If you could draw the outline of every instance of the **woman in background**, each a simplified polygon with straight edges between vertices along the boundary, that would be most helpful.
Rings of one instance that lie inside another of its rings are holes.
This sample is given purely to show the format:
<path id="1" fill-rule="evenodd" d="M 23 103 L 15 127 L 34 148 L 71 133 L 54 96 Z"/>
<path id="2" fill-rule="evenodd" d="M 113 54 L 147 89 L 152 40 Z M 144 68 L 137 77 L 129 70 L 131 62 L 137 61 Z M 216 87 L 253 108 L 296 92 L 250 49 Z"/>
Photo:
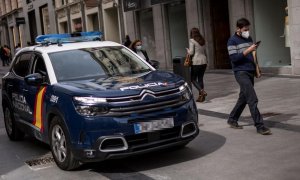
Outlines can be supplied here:
<path id="1" fill-rule="evenodd" d="M 130 49 L 140 56 L 142 58 L 148 62 L 149 62 L 149 58 L 147 53 L 146 50 L 143 49 L 141 40 L 136 40 L 130 45 Z"/>
<path id="2" fill-rule="evenodd" d="M 191 76 L 192 84 L 197 88 L 199 92 L 199 96 L 197 100 L 195 101 L 200 102 L 201 102 L 205 101 L 205 96 L 206 98 L 207 94 L 204 90 L 204 84 L 203 79 L 204 75 L 207 65 L 207 60 L 205 50 L 205 41 L 198 28 L 192 28 L 190 32 L 189 48 L 187 48 L 187 53 L 192 57 Z"/>

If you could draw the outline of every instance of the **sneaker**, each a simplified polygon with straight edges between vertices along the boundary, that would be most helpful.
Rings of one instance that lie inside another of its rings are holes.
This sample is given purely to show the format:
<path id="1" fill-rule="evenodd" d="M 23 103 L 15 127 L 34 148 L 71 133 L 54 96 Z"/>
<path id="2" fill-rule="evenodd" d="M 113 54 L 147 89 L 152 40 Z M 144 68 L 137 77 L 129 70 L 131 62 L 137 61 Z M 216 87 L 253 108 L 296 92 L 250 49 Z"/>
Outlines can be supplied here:
<path id="1" fill-rule="evenodd" d="M 243 129 L 243 126 L 238 125 L 238 123 L 237 122 L 227 121 L 227 122 L 230 126 L 231 128 L 238 129 Z"/>
<path id="2" fill-rule="evenodd" d="M 272 134 L 269 128 L 262 126 L 264 127 L 262 127 L 258 129 L 257 128 L 257 133 L 264 135 L 271 135 Z"/>

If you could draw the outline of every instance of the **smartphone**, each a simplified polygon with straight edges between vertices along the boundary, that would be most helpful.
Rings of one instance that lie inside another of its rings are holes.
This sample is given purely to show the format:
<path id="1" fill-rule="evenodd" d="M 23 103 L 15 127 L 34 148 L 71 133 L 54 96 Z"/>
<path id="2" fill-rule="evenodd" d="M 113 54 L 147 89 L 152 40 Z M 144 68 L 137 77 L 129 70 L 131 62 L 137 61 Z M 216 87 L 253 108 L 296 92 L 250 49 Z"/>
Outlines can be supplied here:
<path id="1" fill-rule="evenodd" d="M 258 41 L 254 44 L 257 46 L 259 46 L 261 42 L 262 41 Z"/>

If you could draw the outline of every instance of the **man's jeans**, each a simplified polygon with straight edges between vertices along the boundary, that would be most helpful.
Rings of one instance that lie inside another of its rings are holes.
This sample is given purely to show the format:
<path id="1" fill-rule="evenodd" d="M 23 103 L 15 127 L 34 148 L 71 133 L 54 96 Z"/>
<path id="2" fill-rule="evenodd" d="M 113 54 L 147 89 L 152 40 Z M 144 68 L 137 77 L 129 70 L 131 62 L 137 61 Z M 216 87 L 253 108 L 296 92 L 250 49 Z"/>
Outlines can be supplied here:
<path id="1" fill-rule="evenodd" d="M 238 83 L 240 87 L 240 92 L 238 100 L 235 106 L 230 114 L 228 121 L 233 122 L 237 122 L 245 107 L 247 103 L 248 104 L 252 118 L 253 118 L 256 128 L 258 129 L 264 126 L 263 121 L 263 119 L 257 107 L 258 101 L 258 99 L 256 93 L 254 89 L 254 71 L 253 73 L 245 71 L 239 71 L 234 73 L 236 80 Z"/>

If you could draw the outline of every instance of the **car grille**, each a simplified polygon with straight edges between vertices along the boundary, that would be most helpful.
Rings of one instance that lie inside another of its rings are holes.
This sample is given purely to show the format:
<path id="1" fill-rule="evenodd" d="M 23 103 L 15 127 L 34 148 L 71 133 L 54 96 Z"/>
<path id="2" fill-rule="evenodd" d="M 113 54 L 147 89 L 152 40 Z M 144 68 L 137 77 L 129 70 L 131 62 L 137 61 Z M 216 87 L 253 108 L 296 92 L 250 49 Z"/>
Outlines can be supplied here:
<path id="1" fill-rule="evenodd" d="M 174 89 L 165 91 L 158 92 L 154 92 L 147 90 L 143 90 L 139 95 L 135 96 L 126 97 L 114 98 L 110 98 L 106 100 L 112 105 L 109 109 L 109 113 L 105 115 L 122 116 L 124 116 L 129 115 L 135 113 L 150 113 L 154 111 L 162 110 L 166 109 L 175 108 L 180 106 L 184 104 L 188 101 L 182 97 L 181 92 L 177 89 Z M 147 95 L 149 95 L 153 97 L 153 101 L 143 101 L 144 99 Z"/>
<path id="2" fill-rule="evenodd" d="M 167 97 L 172 95 L 177 94 L 179 93 L 179 89 L 177 87 L 176 89 L 172 89 L 158 92 L 154 92 L 146 89 L 142 90 L 140 94 L 139 95 L 131 96 L 121 97 L 113 98 L 109 98 L 108 97 L 107 102 L 114 104 L 126 103 L 131 102 L 137 102 L 142 101 L 146 94 L 149 94 L 153 96 L 153 97 L 160 98 Z"/>

